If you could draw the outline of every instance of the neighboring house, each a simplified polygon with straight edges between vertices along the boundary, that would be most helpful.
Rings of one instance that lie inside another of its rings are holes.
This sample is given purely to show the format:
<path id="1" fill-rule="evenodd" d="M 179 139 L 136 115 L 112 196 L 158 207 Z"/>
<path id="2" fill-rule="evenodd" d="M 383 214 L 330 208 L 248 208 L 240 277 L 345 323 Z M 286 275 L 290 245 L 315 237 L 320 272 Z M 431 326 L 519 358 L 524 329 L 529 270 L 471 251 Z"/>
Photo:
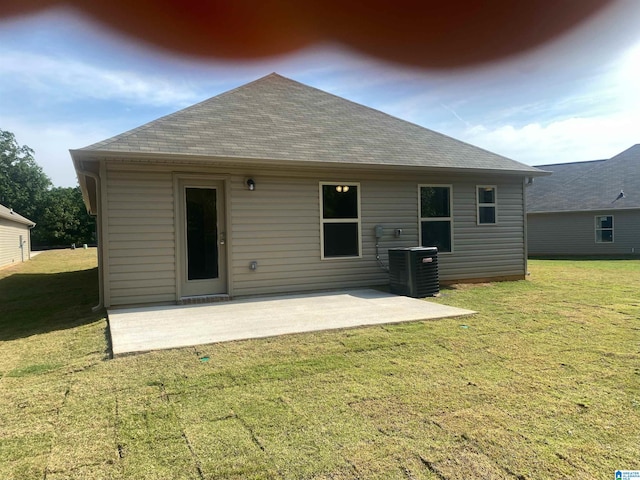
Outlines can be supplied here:
<path id="1" fill-rule="evenodd" d="M 23 262 L 30 259 L 31 246 L 30 231 L 35 225 L 35 223 L 18 214 L 11 209 L 0 204 L 0 268 L 19 262 Z"/>
<path id="2" fill-rule="evenodd" d="M 89 212 L 98 216 L 99 255 L 101 299 L 105 306 L 157 303 L 183 303 L 228 296 L 283 293 L 389 284 L 385 269 L 388 247 L 439 246 L 440 279 L 445 281 L 525 278 L 526 266 L 524 186 L 528 177 L 539 175 L 541 171 L 273 73 L 258 80 L 94 145 L 70 151 Z"/>
<path id="3" fill-rule="evenodd" d="M 608 160 L 602 160 L 539 166 L 540 169 L 553 172 L 550 176 L 538 178 L 527 189 L 528 242 L 529 254 L 533 256 L 606 256 L 640 255 L 640 145 L 636 145 Z"/>

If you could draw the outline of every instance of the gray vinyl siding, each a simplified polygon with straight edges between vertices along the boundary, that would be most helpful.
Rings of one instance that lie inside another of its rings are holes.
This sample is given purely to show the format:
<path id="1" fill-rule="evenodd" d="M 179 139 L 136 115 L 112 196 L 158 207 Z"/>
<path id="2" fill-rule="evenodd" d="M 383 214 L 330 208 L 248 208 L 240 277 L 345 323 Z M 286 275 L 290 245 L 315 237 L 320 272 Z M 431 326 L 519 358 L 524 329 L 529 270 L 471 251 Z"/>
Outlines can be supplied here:
<path id="1" fill-rule="evenodd" d="M 173 185 L 171 173 L 165 172 L 140 172 L 108 170 L 106 182 L 108 201 L 106 237 L 108 248 L 108 274 L 105 282 L 108 293 L 108 302 L 111 306 L 150 303 L 172 302 L 176 300 Z"/>
<path id="2" fill-rule="evenodd" d="M 384 235 L 379 242 L 381 261 L 387 265 L 388 248 L 416 246 L 419 242 L 418 197 L 418 183 L 452 184 L 453 188 L 454 253 L 440 255 L 440 278 L 447 281 L 525 275 L 524 217 L 521 179 L 498 183 L 498 225 L 477 225 L 475 195 L 476 185 L 487 181 L 462 181 L 446 177 L 405 180 L 387 180 L 335 175 L 305 179 L 259 178 L 255 192 L 248 192 L 241 178 L 232 183 L 232 248 L 233 296 L 388 284 L 388 275 L 376 262 L 374 226 L 379 224 L 384 227 Z M 358 182 L 360 186 L 362 247 L 362 258 L 321 260 L 319 186 L 320 181 L 342 183 Z M 253 271 L 248 268 L 251 261 L 258 261 L 258 269 Z M 394 234 L 395 229 L 403 229 L 399 239 Z"/>
<path id="3" fill-rule="evenodd" d="M 493 278 L 525 275 L 523 196 L 522 179 L 513 177 L 409 176 L 384 177 L 368 174 L 309 174 L 305 176 L 286 176 L 272 172 L 208 169 L 206 174 L 225 175 L 227 194 L 227 245 L 230 294 L 235 297 L 252 295 L 347 288 L 388 284 L 388 273 L 381 268 L 376 259 L 374 227 L 382 224 L 385 232 L 379 243 L 381 262 L 386 265 L 388 248 L 417 246 L 419 242 L 418 184 L 451 184 L 453 191 L 453 254 L 442 253 L 439 259 L 441 280 L 446 281 Z M 176 282 L 176 238 L 174 214 L 173 170 L 171 166 L 146 166 L 144 171 L 113 165 L 106 170 L 105 237 L 105 303 L 110 306 L 177 301 Z M 320 182 L 359 183 L 360 189 L 361 258 L 321 259 Z M 497 185 L 497 225 L 476 225 L 476 185 Z M 250 192 L 245 185 L 248 177 L 256 179 L 256 190 Z M 255 271 L 248 268 L 254 260 L 258 265 Z M 395 229 L 403 229 L 400 237 L 394 236 Z"/>
<path id="4" fill-rule="evenodd" d="M 440 271 L 440 278 L 448 281 L 498 277 L 525 276 L 526 272 L 524 234 L 523 184 L 520 179 L 515 179 L 510 182 L 498 182 L 493 178 L 480 181 L 458 183 L 453 186 L 453 226 L 454 232 L 453 253 L 439 255 Z M 477 225 L 476 192 L 476 185 L 486 185 L 486 184 L 497 185 L 496 224 Z"/>
<path id="5" fill-rule="evenodd" d="M 31 247 L 30 242 L 30 234 L 28 226 L 23 224 L 0 218 L 0 268 L 15 263 L 20 263 L 24 254 L 24 261 L 29 259 L 30 251 Z M 25 243 L 23 252 L 20 248 L 20 236 L 21 234 Z"/>
<path id="6" fill-rule="evenodd" d="M 534 256 L 626 255 L 640 253 L 640 210 L 603 210 L 590 212 L 538 213 L 528 215 L 528 245 L 529 255 Z M 612 215 L 614 219 L 614 241 L 610 243 L 595 243 L 595 216 Z"/>
<path id="7" fill-rule="evenodd" d="M 231 208 L 233 291 L 234 296 L 352 287 L 382 283 L 383 272 L 368 258 L 321 259 L 320 240 L 319 179 L 284 179 L 261 177 L 255 192 L 249 192 L 240 178 L 232 182 Z M 251 261 L 258 261 L 258 269 L 252 272 L 248 266 Z M 366 228 L 363 221 L 362 227 L 363 241 L 363 252 L 366 244 Z M 336 182 L 350 183 L 351 179 L 337 178 Z M 365 195 L 362 188 L 361 195 L 363 205 Z"/>

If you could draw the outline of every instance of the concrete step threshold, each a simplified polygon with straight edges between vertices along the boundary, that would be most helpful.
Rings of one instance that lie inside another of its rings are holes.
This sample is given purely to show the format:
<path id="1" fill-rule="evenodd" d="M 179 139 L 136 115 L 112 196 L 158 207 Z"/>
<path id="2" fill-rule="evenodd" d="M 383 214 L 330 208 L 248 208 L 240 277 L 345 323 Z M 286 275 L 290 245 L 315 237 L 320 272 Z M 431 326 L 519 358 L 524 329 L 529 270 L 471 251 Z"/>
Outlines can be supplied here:
<path id="1" fill-rule="evenodd" d="M 183 305 L 206 304 L 222 302 L 230 301 L 232 298 L 227 294 L 217 294 L 215 295 L 207 295 L 195 296 L 183 297 L 177 301 L 177 305 Z"/>

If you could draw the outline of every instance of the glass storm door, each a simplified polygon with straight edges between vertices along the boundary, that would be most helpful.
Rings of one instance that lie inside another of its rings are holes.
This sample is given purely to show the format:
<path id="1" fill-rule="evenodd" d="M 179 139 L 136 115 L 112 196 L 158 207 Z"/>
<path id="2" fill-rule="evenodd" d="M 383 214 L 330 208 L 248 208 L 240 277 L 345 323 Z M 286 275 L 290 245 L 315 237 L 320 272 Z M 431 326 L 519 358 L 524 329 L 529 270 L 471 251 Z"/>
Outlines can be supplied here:
<path id="1" fill-rule="evenodd" d="M 215 182 L 210 182 L 205 185 L 193 185 L 185 184 L 181 187 L 183 224 L 181 260 L 182 258 L 182 286 L 181 290 L 182 296 L 190 296 L 226 293 L 225 260 L 224 211 L 223 204 L 222 185 Z"/>

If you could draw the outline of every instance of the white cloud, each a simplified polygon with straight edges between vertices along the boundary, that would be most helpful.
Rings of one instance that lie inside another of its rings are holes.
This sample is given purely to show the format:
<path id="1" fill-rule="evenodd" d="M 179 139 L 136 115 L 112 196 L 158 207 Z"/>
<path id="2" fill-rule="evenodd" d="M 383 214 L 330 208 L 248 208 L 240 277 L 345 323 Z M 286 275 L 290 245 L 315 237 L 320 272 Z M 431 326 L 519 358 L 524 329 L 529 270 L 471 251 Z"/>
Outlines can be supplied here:
<path id="1" fill-rule="evenodd" d="M 640 73 L 640 43 L 636 43 L 611 62 L 609 69 L 593 78 L 587 88 L 564 97 L 553 98 L 553 102 L 537 105 L 537 120 L 518 125 L 517 118 L 511 118 L 512 113 L 498 112 L 487 116 L 491 121 L 484 120 L 459 133 L 459 138 L 487 149 L 528 164 L 545 164 L 609 158 L 635 144 L 640 143 L 640 91 L 637 86 Z"/>
<path id="2" fill-rule="evenodd" d="M 528 164 L 549 164 L 609 158 L 640 141 L 637 127 L 640 123 L 640 114 L 632 112 L 599 117 L 576 117 L 554 121 L 548 124 L 532 123 L 519 127 L 508 125 L 489 127 L 478 125 L 464 131 L 459 138 L 486 149 Z"/>
<path id="3" fill-rule="evenodd" d="M 36 92 L 60 100 L 80 99 L 119 100 L 157 106 L 187 106 L 200 98 L 189 85 L 150 74 L 146 75 L 124 70 L 110 69 L 89 64 L 72 59 L 19 51 L 0 52 L 0 90 L 5 85 L 28 85 L 32 96 L 36 96 Z"/>

